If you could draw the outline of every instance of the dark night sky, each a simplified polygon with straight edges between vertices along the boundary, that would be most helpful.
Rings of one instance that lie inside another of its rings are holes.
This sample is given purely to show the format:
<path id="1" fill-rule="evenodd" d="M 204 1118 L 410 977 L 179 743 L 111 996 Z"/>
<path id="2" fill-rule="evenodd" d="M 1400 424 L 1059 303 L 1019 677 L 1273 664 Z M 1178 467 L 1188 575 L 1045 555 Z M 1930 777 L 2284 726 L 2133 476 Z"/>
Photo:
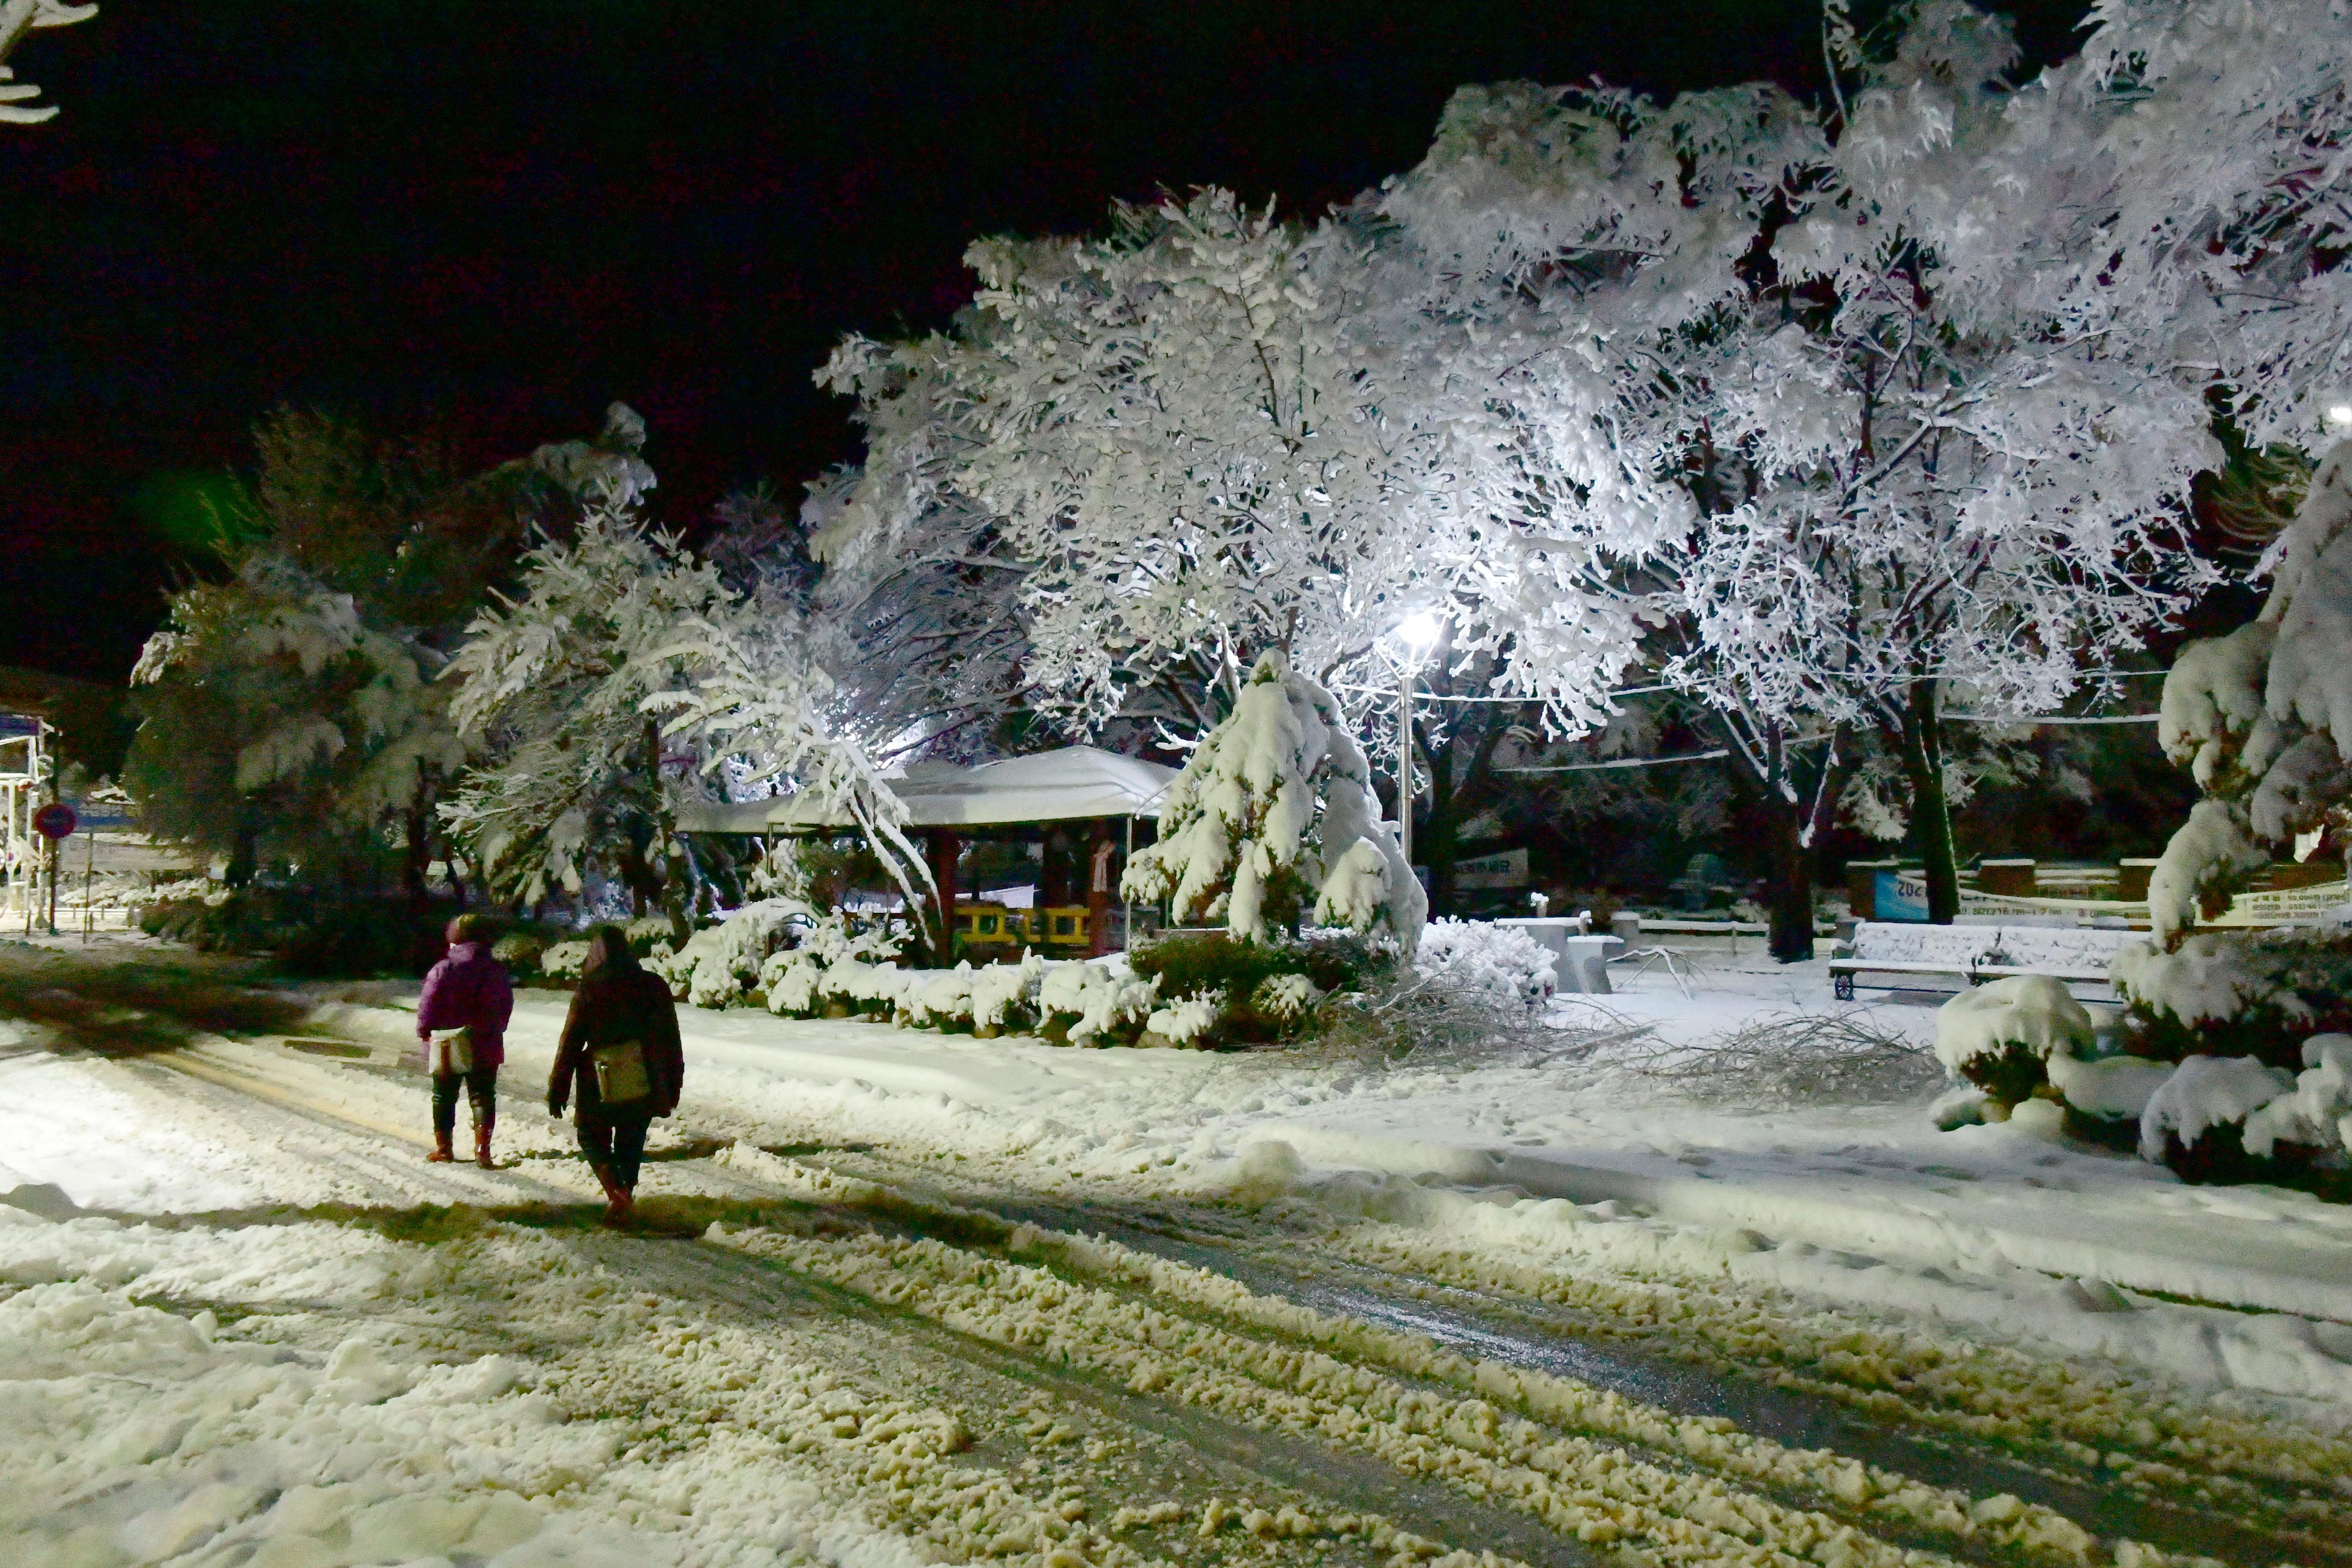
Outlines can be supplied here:
<path id="1" fill-rule="evenodd" d="M 1452 87 L 1469 80 L 1608 79 L 1660 92 L 1769 75 L 1803 91 L 1820 81 L 1816 0 L 1118 5 L 686 0 L 109 0 L 96 21 L 32 36 L 11 62 L 65 111 L 44 127 L 0 127 L 0 660 L 118 681 L 159 615 L 161 586 L 186 568 L 135 502 L 165 477 L 242 465 L 253 420 L 281 401 L 355 415 L 383 433 L 440 432 L 485 464 L 593 429 L 615 396 L 648 416 L 658 513 L 689 522 L 733 484 L 766 476 L 786 491 L 856 448 L 843 406 L 808 380 L 839 334 L 937 326 L 970 290 L 959 254 L 974 235 L 1093 228 L 1111 199 L 1215 183 L 1312 211 L 1414 163 Z M 2031 5 L 2025 38 L 2040 58 L 2065 52 L 2080 3 Z"/>

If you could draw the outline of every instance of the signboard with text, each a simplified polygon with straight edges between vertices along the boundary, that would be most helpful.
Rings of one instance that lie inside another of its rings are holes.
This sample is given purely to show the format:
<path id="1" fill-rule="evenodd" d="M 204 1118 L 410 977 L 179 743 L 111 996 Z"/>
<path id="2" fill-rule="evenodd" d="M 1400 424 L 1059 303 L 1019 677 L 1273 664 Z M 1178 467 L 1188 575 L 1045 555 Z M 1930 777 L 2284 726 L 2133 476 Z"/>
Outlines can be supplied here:
<path id="1" fill-rule="evenodd" d="M 1529 880 L 1528 849 L 1517 848 L 1501 853 L 1458 860 L 1455 868 L 1455 887 L 1462 889 L 1516 889 L 1527 886 Z"/>
<path id="2" fill-rule="evenodd" d="M 1924 871 L 1879 869 L 1875 874 L 1874 895 L 1874 918 L 1879 921 L 1925 922 L 1929 921 L 1929 908 Z"/>

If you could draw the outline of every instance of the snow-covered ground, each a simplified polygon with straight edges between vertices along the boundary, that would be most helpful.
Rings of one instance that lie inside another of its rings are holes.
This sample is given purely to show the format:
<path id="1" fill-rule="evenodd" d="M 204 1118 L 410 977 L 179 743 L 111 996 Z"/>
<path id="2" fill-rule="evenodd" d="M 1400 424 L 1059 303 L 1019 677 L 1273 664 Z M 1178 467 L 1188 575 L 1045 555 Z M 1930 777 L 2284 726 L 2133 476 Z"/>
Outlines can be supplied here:
<path id="1" fill-rule="evenodd" d="M 1937 1131 L 1923 1087 L 1891 1100 L 1790 1103 L 1641 1069 L 1760 1021 L 1838 1014 L 1925 1043 L 1933 1009 L 1914 1000 L 1833 1004 L 1823 971 L 1712 958 L 1685 999 L 1664 975 L 1555 1011 L 1564 1048 L 1510 1060 L 1366 1065 L 1292 1054 L 1099 1050 L 688 1010 L 687 1105 L 658 1134 L 645 1185 L 652 1238 L 596 1232 L 588 1175 L 538 1102 L 565 997 L 525 993 L 510 1036 L 497 1172 L 423 1163 L 424 1083 L 403 1063 L 407 989 L 359 986 L 320 994 L 301 1037 L 204 1037 L 139 1057 L 47 1050 L 39 1029 L 0 1022 L 0 1405 L 10 1562 L 192 1564 L 1427 1560 L 1452 1547 L 1551 1561 L 1550 1542 L 1614 1542 L 1639 1561 L 1841 1563 L 1997 1551 L 2030 1562 L 2161 1561 L 2148 1541 L 2237 1560 L 2334 1560 L 2352 1512 L 2352 1213 L 2274 1190 L 2186 1188 L 2160 1169 L 2002 1125 Z"/>

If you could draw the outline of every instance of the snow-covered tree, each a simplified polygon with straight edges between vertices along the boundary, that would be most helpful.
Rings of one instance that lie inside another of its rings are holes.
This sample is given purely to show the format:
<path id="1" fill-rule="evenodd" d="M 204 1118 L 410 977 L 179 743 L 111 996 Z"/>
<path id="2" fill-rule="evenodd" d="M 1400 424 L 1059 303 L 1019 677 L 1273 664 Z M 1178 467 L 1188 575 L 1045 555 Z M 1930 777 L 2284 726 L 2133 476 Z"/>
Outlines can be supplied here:
<path id="1" fill-rule="evenodd" d="M 279 411 L 257 429 L 259 465 L 252 482 L 235 484 L 213 521 L 209 550 L 230 572 L 226 581 L 200 583 L 174 595 L 168 625 L 150 641 L 134 672 L 131 708 L 140 721 L 124 774 L 154 828 L 220 858 L 240 885 L 261 868 L 289 869 L 308 885 L 340 891 L 373 890 L 397 847 L 408 894 L 420 900 L 438 846 L 434 801 L 465 757 L 435 678 L 468 616 L 515 560 L 526 518 L 547 510 L 552 499 L 524 463 L 468 477 L 442 451 L 377 439 L 351 425 L 316 415 Z"/>
<path id="2" fill-rule="evenodd" d="M 2077 104 L 2096 132 L 2102 198 L 2075 211 L 2096 238 L 2067 281 L 2077 297 L 2107 302 L 2085 313 L 2110 325 L 2154 324 L 2138 349 L 2159 366 L 2198 378 L 2252 444 L 2284 441 L 2313 449 L 2323 437 L 2327 413 L 2352 389 L 2352 271 L 2342 265 L 2352 227 L 2352 67 L 2345 9 L 2334 0 L 2232 0 L 2205 5 L 2096 0 L 2081 55 L 2055 77 L 2047 97 Z"/>
<path id="3" fill-rule="evenodd" d="M 955 333 L 893 349 L 854 338 L 834 358 L 827 383 L 864 399 L 869 460 L 841 516 L 873 531 L 932 520 L 947 542 L 987 536 L 974 570 L 1014 569 L 1024 634 L 1024 673 L 1037 703 L 1079 729 L 1144 712 L 1198 732 L 1234 700 L 1257 653 L 1276 647 L 1324 683 L 1370 658 L 1376 642 L 1412 608 L 1448 607 L 1466 647 L 1496 644 L 1486 608 L 1528 521 L 1520 436 L 1444 357 L 1457 340 L 1422 333 L 1397 307 L 1400 276 L 1379 257 L 1380 234 L 1343 214 L 1313 227 L 1285 224 L 1212 190 L 1146 209 L 1119 209 L 1108 239 L 982 243 L 968 254 L 983 287 Z M 1561 703 L 1605 683 L 1633 647 L 1630 614 L 1591 584 L 1589 541 L 1553 536 L 1541 546 L 1566 563 L 1535 614 L 1513 613 L 1523 642 L 1549 662 Z M 1545 517 L 1550 534 L 1572 534 L 1577 519 Z"/>
<path id="4" fill-rule="evenodd" d="M 557 887 L 577 893 L 592 871 L 623 882 L 643 909 L 666 908 L 681 942 L 688 931 L 693 878 L 688 851 L 675 832 L 676 791 L 699 778 L 699 756 L 667 757 L 649 700 L 684 686 L 690 656 L 674 647 L 679 626 L 689 616 L 726 611 L 735 597 L 714 569 L 696 562 L 670 536 L 652 533 L 624 500 L 596 499 L 571 538 L 542 537 L 526 555 L 520 588 L 478 614 L 450 667 L 455 721 L 485 758 L 440 810 L 496 889 L 523 902 L 538 901 Z"/>
<path id="5" fill-rule="evenodd" d="M 334 592 L 278 552 L 250 553 L 231 583 L 194 586 L 174 596 L 168 625 L 149 640 L 132 673 L 133 706 L 142 720 L 126 764 L 126 780 L 152 831 L 221 856 L 232 885 L 242 885 L 262 868 L 282 868 L 302 883 L 339 892 L 372 889 L 390 853 L 383 829 L 388 816 L 406 823 L 412 882 L 419 886 L 430 825 L 419 816 L 436 779 L 464 762 L 443 693 L 431 683 L 441 658 L 411 633 L 371 626 L 351 594 Z"/>
<path id="6" fill-rule="evenodd" d="M 1426 899 L 1379 816 L 1368 764 L 1336 700 L 1314 679 L 1291 669 L 1279 649 L 1259 657 L 1229 714 L 1203 738 L 1167 795 L 1158 841 L 1135 854 L 1121 881 L 1126 896 L 1147 901 L 1169 900 L 1180 922 L 1222 921 L 1238 937 L 1262 943 L 1308 918 L 1319 924 L 1390 931 L 1411 951 L 1426 919 Z"/>
<path id="7" fill-rule="evenodd" d="M 1837 799 L 1861 730 L 1901 759 L 1937 917 L 1958 908 L 1938 709 L 1948 689 L 1981 710 L 2046 712 L 2116 650 L 2134 646 L 2205 575 L 2174 537 L 2192 475 L 2216 455 L 2200 392 L 2142 346 L 2165 322 L 2134 322 L 2085 288 L 2084 202 L 2112 199 L 2096 147 L 2111 103 L 2002 84 L 2014 53 L 2005 25 L 1953 0 L 1902 7 L 1883 45 L 1832 31 L 1843 74 L 1839 99 L 1815 111 L 1765 86 L 1688 95 L 1665 107 L 1618 92 L 1465 89 L 1449 109 L 1429 161 L 1387 193 L 1382 206 L 1434 258 L 1443 302 L 1517 353 L 1510 393 L 1564 479 L 1561 508 L 1675 521 L 1680 536 L 1626 580 L 1658 616 L 1664 673 L 1713 708 L 1736 754 L 1784 810 L 1774 949 L 1789 957 L 1811 949 L 1803 847 Z"/>
<path id="8" fill-rule="evenodd" d="M 33 84 L 13 82 L 13 70 L 5 63 L 30 30 L 73 25 L 92 18 L 100 8 L 94 4 L 72 5 L 61 0 L 0 0 L 0 123 L 32 124 L 45 122 L 59 112 L 56 106 L 34 106 L 30 102 L 41 90 Z"/>
<path id="9" fill-rule="evenodd" d="M 606 483 L 570 538 L 545 537 L 527 554 L 520 590 L 478 615 L 450 668 L 457 727 L 485 754 L 441 812 L 501 893 L 532 902 L 559 887 L 577 893 L 592 872 L 621 881 L 644 907 L 662 907 L 682 943 L 697 892 L 695 859 L 675 828 L 679 802 L 732 791 L 763 795 L 786 780 L 847 807 L 904 883 L 917 857 L 902 835 L 903 813 L 856 744 L 833 731 L 826 713 L 832 684 L 808 656 L 794 606 L 730 587 L 718 569 L 646 525 L 630 504 L 633 488 Z"/>
<path id="10" fill-rule="evenodd" d="M 2326 452 L 2292 526 L 2274 547 L 2273 588 L 2257 619 L 2222 637 L 2192 642 L 2182 649 L 2165 682 L 2159 736 L 2168 755 L 2189 768 L 2206 795 L 2170 840 L 2150 879 L 2151 914 L 2158 941 L 2172 946 L 2204 915 L 2217 913 L 2278 847 L 2322 827 L 2352 830 L 2352 441 Z"/>

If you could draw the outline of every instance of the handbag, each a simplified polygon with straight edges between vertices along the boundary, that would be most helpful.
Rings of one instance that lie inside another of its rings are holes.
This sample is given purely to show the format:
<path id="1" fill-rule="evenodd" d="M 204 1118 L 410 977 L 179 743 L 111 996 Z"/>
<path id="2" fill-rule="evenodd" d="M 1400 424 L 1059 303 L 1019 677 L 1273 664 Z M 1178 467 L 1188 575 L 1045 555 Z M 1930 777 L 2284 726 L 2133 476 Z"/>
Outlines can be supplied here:
<path id="1" fill-rule="evenodd" d="M 632 1040 L 591 1048 L 589 1055 L 600 1100 L 607 1105 L 629 1105 L 650 1098 L 652 1088 L 641 1041 Z"/>
<path id="2" fill-rule="evenodd" d="M 437 1032 L 432 1035 L 429 1050 L 431 1072 L 436 1076 L 464 1075 L 473 1068 L 469 1027 L 461 1027 L 455 1030 Z"/>

